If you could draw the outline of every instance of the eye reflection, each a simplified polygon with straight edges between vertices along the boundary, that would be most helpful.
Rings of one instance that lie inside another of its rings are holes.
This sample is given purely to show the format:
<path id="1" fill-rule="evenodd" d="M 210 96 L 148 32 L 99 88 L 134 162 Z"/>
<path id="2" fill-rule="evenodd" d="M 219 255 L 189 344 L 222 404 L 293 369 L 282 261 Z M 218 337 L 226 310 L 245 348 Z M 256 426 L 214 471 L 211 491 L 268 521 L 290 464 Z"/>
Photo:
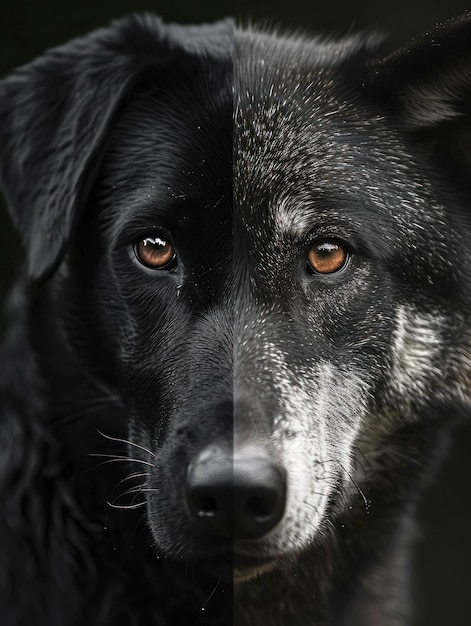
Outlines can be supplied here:
<path id="1" fill-rule="evenodd" d="M 175 260 L 176 256 L 174 248 L 171 242 L 162 235 L 154 235 L 141 238 L 135 243 L 135 252 L 138 259 L 144 266 L 154 269 L 167 269 L 172 265 Z"/>

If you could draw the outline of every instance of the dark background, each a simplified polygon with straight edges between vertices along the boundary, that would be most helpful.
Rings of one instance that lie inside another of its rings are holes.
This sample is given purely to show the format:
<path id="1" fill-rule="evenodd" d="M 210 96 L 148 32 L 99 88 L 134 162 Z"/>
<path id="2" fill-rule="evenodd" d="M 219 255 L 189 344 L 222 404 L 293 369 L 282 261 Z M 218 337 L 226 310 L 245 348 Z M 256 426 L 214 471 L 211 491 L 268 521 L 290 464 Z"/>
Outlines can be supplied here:
<path id="1" fill-rule="evenodd" d="M 355 30 L 373 27 L 387 33 L 394 44 L 401 44 L 425 31 L 435 23 L 464 12 L 468 6 L 460 0 L 397 0 L 386 4 L 377 0 L 310 2 L 299 0 L 242 0 L 236 3 L 207 1 L 200 3 L 190 0 L 168 0 L 157 2 L 137 0 L 0 0 L 0 74 L 35 57 L 45 49 L 88 31 L 128 12 L 146 10 L 158 13 L 168 21 L 192 22 L 211 21 L 231 14 L 243 19 L 250 17 L 288 26 L 300 26 L 305 29 L 339 35 Z M 416 553 L 413 591 L 417 611 L 414 626 L 469 626 L 471 622 L 471 507 L 469 481 L 471 474 L 471 423 L 457 432 L 447 461 L 421 507 Z M 0 205 L 0 297 L 4 296 L 17 258 L 21 252 L 17 239 Z"/>

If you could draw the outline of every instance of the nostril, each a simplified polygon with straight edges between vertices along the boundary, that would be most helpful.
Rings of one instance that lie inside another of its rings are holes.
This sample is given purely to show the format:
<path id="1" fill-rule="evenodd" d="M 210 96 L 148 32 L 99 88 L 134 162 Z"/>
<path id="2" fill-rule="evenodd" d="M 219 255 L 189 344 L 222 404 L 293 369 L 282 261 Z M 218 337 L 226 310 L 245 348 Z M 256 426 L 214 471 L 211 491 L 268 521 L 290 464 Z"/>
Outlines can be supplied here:
<path id="1" fill-rule="evenodd" d="M 209 495 L 201 494 L 197 494 L 193 496 L 192 503 L 193 507 L 198 517 L 214 517 L 217 515 L 219 508 L 218 504 L 215 498 Z"/>
<path id="2" fill-rule="evenodd" d="M 246 503 L 245 510 L 246 514 L 250 517 L 252 517 L 258 522 L 265 522 L 271 518 L 276 507 L 276 503 L 275 498 L 268 496 L 263 496 L 257 495 L 255 496 L 249 496 Z"/>

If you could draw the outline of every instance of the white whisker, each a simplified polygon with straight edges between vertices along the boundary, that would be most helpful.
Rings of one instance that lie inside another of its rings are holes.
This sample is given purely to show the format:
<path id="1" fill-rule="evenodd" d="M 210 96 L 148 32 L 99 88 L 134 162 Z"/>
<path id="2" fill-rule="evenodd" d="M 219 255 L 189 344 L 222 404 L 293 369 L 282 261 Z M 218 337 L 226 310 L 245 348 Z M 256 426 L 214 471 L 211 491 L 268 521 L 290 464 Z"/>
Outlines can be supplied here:
<path id="1" fill-rule="evenodd" d="M 123 510 L 130 510 L 139 508 L 146 505 L 146 502 L 141 502 L 136 504 L 126 505 L 120 505 L 114 504 L 108 501 L 107 503 L 111 508 Z"/>
<path id="2" fill-rule="evenodd" d="M 108 435 L 97 429 L 97 431 L 100 435 L 109 440 L 120 443 L 123 443 L 127 445 L 133 446 L 143 451 L 151 456 L 155 458 L 156 456 L 152 451 L 140 445 L 129 440 L 115 437 Z"/>
<path id="3" fill-rule="evenodd" d="M 97 453 L 90 453 L 90 456 L 106 458 L 110 460 L 106 462 L 121 461 L 126 461 L 138 463 L 146 465 L 150 467 L 155 467 L 151 462 L 145 461 L 141 459 L 136 459 L 125 456 L 115 455 L 111 454 Z"/>

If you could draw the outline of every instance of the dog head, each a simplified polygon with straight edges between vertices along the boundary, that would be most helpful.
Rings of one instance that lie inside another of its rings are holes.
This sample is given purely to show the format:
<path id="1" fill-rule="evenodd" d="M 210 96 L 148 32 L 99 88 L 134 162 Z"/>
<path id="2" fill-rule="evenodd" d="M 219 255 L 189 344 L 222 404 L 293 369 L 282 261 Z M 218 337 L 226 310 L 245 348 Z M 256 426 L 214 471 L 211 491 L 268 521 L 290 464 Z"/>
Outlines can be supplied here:
<path id="1" fill-rule="evenodd" d="M 1 180 L 13 219 L 24 239 L 29 274 L 53 302 L 61 331 L 73 352 L 120 394 L 128 420 L 131 444 L 149 468 L 146 486 L 149 524 L 158 545 L 170 555 L 235 567 L 236 581 L 249 578 L 315 544 L 352 503 L 352 485 L 374 484 L 376 471 L 391 450 L 402 453 L 396 434 L 429 421 L 432 403 L 461 401 L 468 393 L 470 260 L 466 242 L 470 227 L 463 200 L 467 191 L 467 161 L 461 138 L 469 131 L 467 110 L 469 25 L 466 20 L 428 37 L 414 49 L 384 57 L 376 40 L 359 36 L 335 43 L 234 30 L 229 22 L 202 28 L 165 27 L 148 16 L 127 20 L 55 50 L 4 80 L 0 88 L 2 160 Z"/>

